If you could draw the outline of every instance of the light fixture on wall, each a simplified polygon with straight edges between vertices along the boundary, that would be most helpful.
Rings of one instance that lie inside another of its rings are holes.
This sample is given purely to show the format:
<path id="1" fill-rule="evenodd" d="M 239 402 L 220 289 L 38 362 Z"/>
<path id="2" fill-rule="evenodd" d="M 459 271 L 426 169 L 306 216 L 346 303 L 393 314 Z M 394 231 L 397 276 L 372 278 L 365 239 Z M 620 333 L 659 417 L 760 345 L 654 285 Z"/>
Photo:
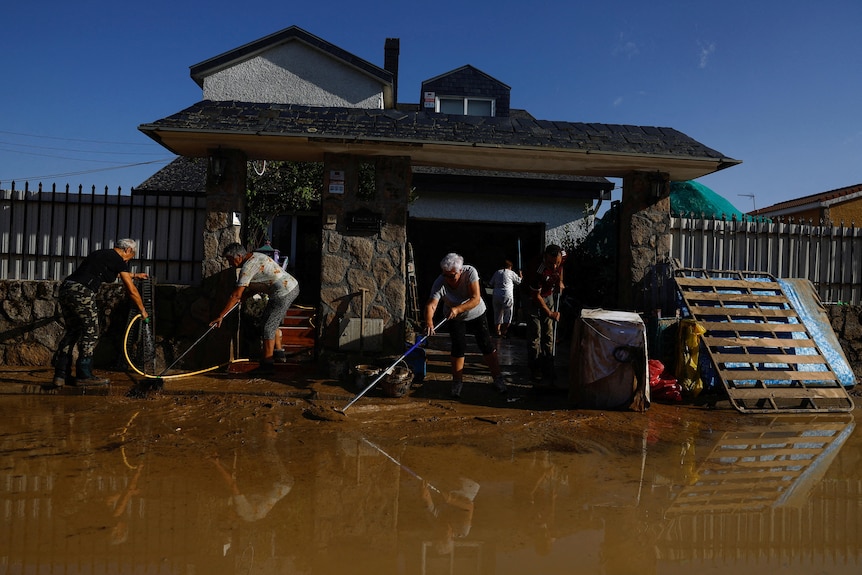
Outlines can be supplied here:
<path id="1" fill-rule="evenodd" d="M 227 158 L 221 153 L 221 149 L 211 151 L 209 156 L 210 172 L 217 183 L 220 183 L 224 178 L 227 166 Z"/>
<path id="2" fill-rule="evenodd" d="M 647 178 L 649 183 L 651 196 L 653 199 L 657 199 L 661 198 L 665 183 L 665 179 L 662 174 L 663 173 L 657 171 L 653 173 L 648 174 Z"/>

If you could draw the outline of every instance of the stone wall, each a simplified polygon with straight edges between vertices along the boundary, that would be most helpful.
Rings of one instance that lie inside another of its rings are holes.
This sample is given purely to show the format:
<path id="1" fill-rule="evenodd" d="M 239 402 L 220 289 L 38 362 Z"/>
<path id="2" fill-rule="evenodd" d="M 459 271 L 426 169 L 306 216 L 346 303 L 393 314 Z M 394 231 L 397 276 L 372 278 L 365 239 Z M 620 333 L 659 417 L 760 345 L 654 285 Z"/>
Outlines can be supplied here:
<path id="1" fill-rule="evenodd" d="M 406 281 L 406 260 L 405 256 L 407 204 L 411 181 L 409 158 L 384 157 L 370 159 L 347 155 L 327 155 L 325 163 L 325 183 L 322 201 L 323 223 L 321 250 L 321 275 L 319 341 L 321 350 L 333 351 L 339 348 L 341 320 L 358 318 L 379 319 L 383 322 L 383 350 L 401 351 L 405 341 Z M 375 176 L 374 190 L 365 196 L 359 192 L 359 171 L 361 162 L 373 163 Z M 370 227 L 354 225 L 358 215 L 372 222 Z M 335 184 L 332 178 L 336 174 L 344 179 Z M 364 300 L 365 310 L 360 306 Z"/>
<path id="2" fill-rule="evenodd" d="M 0 365 L 49 366 L 64 330 L 58 300 L 60 282 L 51 281 L 0 280 Z M 174 358 L 205 332 L 216 308 L 224 304 L 225 297 L 211 297 L 217 290 L 194 287 L 167 285 L 157 285 L 154 294 L 154 323 L 158 356 L 162 360 Z M 106 369 L 125 369 L 127 365 L 123 349 L 127 326 L 138 310 L 131 304 L 121 283 L 103 284 L 97 296 L 100 313 L 101 334 L 94 358 L 95 367 Z M 212 358 L 211 347 L 203 347 L 190 353 L 183 363 L 191 367 L 206 366 L 228 360 L 229 358 Z M 226 335 L 231 331 L 230 326 L 226 326 Z"/>

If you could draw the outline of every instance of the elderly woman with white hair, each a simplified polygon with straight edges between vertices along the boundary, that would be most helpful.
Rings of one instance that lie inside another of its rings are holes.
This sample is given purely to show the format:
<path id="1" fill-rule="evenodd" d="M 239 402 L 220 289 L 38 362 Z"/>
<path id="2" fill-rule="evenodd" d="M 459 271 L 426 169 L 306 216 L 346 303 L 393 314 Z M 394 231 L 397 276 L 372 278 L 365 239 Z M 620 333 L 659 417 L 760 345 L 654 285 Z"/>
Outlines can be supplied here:
<path id="1" fill-rule="evenodd" d="M 425 308 L 426 333 L 431 336 L 434 332 L 434 316 L 439 304 L 442 300 L 451 338 L 451 360 L 452 380 L 451 395 L 456 398 L 460 397 L 463 384 L 463 373 L 466 351 L 466 335 L 468 331 L 473 335 L 493 378 L 493 388 L 500 393 L 506 393 L 507 389 L 498 360 L 497 351 L 492 341 L 486 315 L 486 306 L 482 298 L 478 272 L 473 266 L 465 265 L 463 257 L 456 253 L 448 253 L 440 263 L 441 274 L 433 284 L 430 297 Z"/>

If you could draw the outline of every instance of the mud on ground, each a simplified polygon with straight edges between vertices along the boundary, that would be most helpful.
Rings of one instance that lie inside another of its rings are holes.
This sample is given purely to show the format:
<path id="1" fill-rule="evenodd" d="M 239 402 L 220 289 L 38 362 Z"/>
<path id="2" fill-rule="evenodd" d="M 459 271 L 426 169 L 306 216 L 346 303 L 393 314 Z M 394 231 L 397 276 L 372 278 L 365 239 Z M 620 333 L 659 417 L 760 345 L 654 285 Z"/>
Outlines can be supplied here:
<path id="1" fill-rule="evenodd" d="M 703 429 L 725 429 L 744 424 L 749 415 L 741 414 L 719 396 L 702 397 L 698 402 L 667 404 L 653 402 L 646 412 L 572 409 L 567 398 L 566 366 L 560 361 L 557 388 L 538 393 L 531 388 L 517 357 L 501 362 L 510 387 L 506 395 L 497 394 L 490 385 L 490 376 L 477 355 L 468 355 L 462 398 L 450 398 L 448 356 L 440 351 L 429 350 L 426 376 L 423 382 L 414 382 L 405 397 L 391 398 L 376 386 L 341 413 L 361 390 L 349 375 L 340 379 L 329 378 L 328 367 L 310 363 L 280 365 L 273 376 L 255 379 L 244 372 L 254 364 L 235 364 L 232 368 L 189 377 L 149 379 L 130 372 L 96 370 L 113 381 L 107 389 L 85 390 L 70 387 L 49 393 L 41 387 L 51 379 L 51 368 L 0 367 L 0 394 L 22 394 L 47 396 L 97 396 L 83 405 L 123 419 L 125 413 L 148 410 L 164 413 L 166 437 L 181 429 L 184 435 L 195 434 L 196 448 L 215 440 L 210 430 L 222 428 L 229 421 L 240 430 L 261 417 L 279 427 L 308 432 L 345 431 L 353 427 L 358 433 L 372 433 L 380 439 L 423 441 L 439 444 L 457 443 L 476 446 L 491 453 L 499 449 L 549 449 L 576 452 L 597 435 L 636 445 L 646 428 L 672 441 L 693 425 Z M 851 391 L 858 409 L 859 391 Z"/>

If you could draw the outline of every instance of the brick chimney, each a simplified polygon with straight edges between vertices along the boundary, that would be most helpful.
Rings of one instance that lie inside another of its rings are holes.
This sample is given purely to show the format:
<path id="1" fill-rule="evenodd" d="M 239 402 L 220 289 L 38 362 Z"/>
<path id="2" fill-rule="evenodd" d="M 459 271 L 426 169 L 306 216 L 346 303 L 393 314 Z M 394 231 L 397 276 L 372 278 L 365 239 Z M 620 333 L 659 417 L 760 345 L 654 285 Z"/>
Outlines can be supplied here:
<path id="1" fill-rule="evenodd" d="M 396 38 L 387 38 L 385 41 L 384 69 L 392 73 L 393 77 L 393 84 L 392 88 L 393 94 L 393 103 L 397 108 L 398 100 L 398 70 L 400 50 L 400 39 Z"/>

